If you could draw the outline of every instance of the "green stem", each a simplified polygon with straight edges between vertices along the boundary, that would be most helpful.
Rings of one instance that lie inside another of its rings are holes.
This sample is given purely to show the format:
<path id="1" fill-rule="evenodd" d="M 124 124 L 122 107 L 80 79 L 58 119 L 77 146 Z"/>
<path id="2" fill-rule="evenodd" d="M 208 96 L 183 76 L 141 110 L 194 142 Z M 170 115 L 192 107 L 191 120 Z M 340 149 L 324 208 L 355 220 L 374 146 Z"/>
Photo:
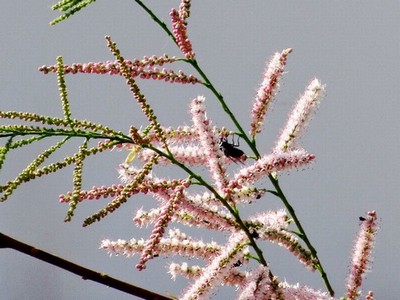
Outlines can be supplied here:
<path id="1" fill-rule="evenodd" d="M 83 137 L 89 139 L 109 139 L 117 141 L 123 143 L 132 143 L 132 139 L 128 136 L 119 134 L 115 135 L 109 135 L 90 131 L 74 130 L 57 129 L 37 128 L 38 129 L 10 130 L 6 132 L 0 133 L 0 138 L 9 137 L 23 136 L 30 135 L 36 135 L 42 138 L 47 137 L 57 136 L 74 137 Z"/>
<path id="2" fill-rule="evenodd" d="M 179 46 L 178 45 L 174 36 L 172 32 L 168 29 L 167 25 L 156 16 L 143 2 L 139 0 L 135 0 L 136 3 L 145 10 L 156 23 L 161 27 L 174 42 L 177 46 Z"/>
<path id="3" fill-rule="evenodd" d="M 319 271 L 324 282 L 329 292 L 332 297 L 334 296 L 334 291 L 331 286 L 326 273 L 318 257 L 317 252 L 311 243 L 296 214 L 295 211 L 288 201 L 281 188 L 278 181 L 273 175 L 269 175 L 269 178 L 273 185 L 276 190 L 276 194 L 281 200 L 285 206 L 295 223 L 297 227 L 301 234 L 300 237 L 306 244 L 310 251 L 313 257 L 316 259 L 317 263 L 316 267 Z"/>

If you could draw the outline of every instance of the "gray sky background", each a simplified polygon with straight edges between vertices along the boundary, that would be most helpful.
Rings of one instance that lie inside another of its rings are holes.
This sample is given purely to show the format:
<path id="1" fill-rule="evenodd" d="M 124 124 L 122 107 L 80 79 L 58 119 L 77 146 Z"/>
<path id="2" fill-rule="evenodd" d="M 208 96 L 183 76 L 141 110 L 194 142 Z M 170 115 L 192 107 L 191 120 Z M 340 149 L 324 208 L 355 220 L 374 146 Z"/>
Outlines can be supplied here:
<path id="1" fill-rule="evenodd" d="M 199 63 L 228 102 L 242 124 L 247 129 L 252 100 L 261 80 L 266 61 L 276 52 L 289 47 L 293 48 L 276 102 L 258 142 L 260 151 L 269 152 L 294 102 L 314 76 L 327 84 L 327 94 L 302 141 L 303 147 L 318 157 L 312 168 L 282 176 L 281 185 L 295 209 L 317 250 L 338 297 L 344 293 L 350 255 L 360 216 L 369 210 L 376 210 L 381 221 L 372 268 L 363 285 L 363 289 L 375 291 L 376 299 L 396 299 L 400 293 L 398 281 L 400 239 L 398 234 L 400 157 L 399 148 L 400 8 L 400 1 L 193 1 L 189 32 Z M 125 58 L 140 58 L 144 55 L 161 54 L 180 55 L 178 50 L 155 23 L 132 1 L 98 1 L 67 21 L 51 28 L 47 23 L 58 15 L 50 10 L 52 1 L 3 1 L 0 13 L 0 109 L 37 112 L 45 115 L 62 116 L 55 74 L 43 75 L 37 71 L 38 66 L 54 64 L 57 56 L 62 54 L 65 63 L 113 60 L 103 37 L 108 33 L 119 46 Z M 82 219 L 103 207 L 107 200 L 86 202 L 79 205 L 73 222 L 65 224 L 63 220 L 68 207 L 58 202 L 58 195 L 72 189 L 72 168 L 24 185 L 6 202 L 0 205 L 0 231 L 13 237 L 87 267 L 164 294 L 177 295 L 187 285 L 184 280 L 171 281 L 164 270 L 166 263 L 175 258 L 160 258 L 149 263 L 146 271 L 138 272 L 134 267 L 139 258 L 110 257 L 98 248 L 102 238 L 119 239 L 148 237 L 150 230 L 138 230 L 131 220 L 135 209 L 152 200 L 144 197 L 134 197 L 119 210 L 102 221 L 87 228 L 81 228 Z M 127 295 L 88 281 L 12 250 L 2 249 L 0 253 L 0 299 L 133 299 Z M 144 120 L 122 77 L 77 75 L 66 77 L 72 111 L 75 118 L 84 118 L 126 131 L 131 124 L 140 125 Z M 140 86 L 165 125 L 191 124 L 187 105 L 196 95 L 203 94 L 207 97 L 208 114 L 218 126 L 233 127 L 211 94 L 200 86 L 186 86 L 140 81 Z M 324 290 L 324 285 L 318 273 L 310 273 L 282 249 L 265 243 L 263 248 L 274 274 L 293 283 L 300 282 Z M 118 183 L 116 166 L 125 159 L 126 152 L 111 152 L 88 161 L 84 175 L 84 188 Z M 50 142 L 12 153 L 0 175 L 1 183 L 13 178 L 42 150 L 49 146 Z M 169 24 L 170 7 L 178 7 L 180 1 L 144 1 Z M 280 203 L 270 195 L 260 200 L 260 209 L 280 208 Z M 66 148 L 71 152 L 58 153 L 54 159 L 60 159 L 76 149 L 78 141 Z M 222 289 L 216 300 L 233 294 L 227 289 Z M 212 239 L 207 231 L 199 234 L 206 242 Z"/>

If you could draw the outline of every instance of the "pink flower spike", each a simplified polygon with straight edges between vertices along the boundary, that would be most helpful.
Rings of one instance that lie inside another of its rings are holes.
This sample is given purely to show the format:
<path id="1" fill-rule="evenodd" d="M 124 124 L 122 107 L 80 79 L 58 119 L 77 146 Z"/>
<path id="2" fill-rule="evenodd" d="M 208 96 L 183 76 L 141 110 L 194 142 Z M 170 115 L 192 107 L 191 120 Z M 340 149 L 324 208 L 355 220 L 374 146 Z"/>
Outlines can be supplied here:
<path id="1" fill-rule="evenodd" d="M 199 136 L 200 143 L 204 150 L 206 157 L 208 158 L 207 163 L 211 173 L 211 175 L 219 192 L 225 188 L 227 184 L 226 171 L 220 160 L 222 154 L 219 148 L 219 141 L 217 137 L 214 132 L 211 120 L 208 119 L 206 115 L 204 102 L 206 100 L 203 96 L 199 96 L 193 100 L 191 104 L 191 109 L 192 119 L 195 127 Z"/>
<path id="2" fill-rule="evenodd" d="M 287 151 L 294 148 L 296 141 L 300 138 L 313 114 L 317 108 L 325 92 L 325 85 L 322 85 L 318 79 L 313 79 L 309 85 L 294 107 L 290 115 L 286 125 L 276 143 L 275 151 Z"/>
<path id="3" fill-rule="evenodd" d="M 363 277 L 368 270 L 370 264 L 372 260 L 371 257 L 375 236 L 377 232 L 378 228 L 377 216 L 375 211 L 368 212 L 366 217 L 360 217 L 361 224 L 359 232 L 356 238 L 355 244 L 352 252 L 353 252 L 351 263 L 351 268 L 350 273 L 347 280 L 347 297 L 351 300 L 357 299 L 360 295 L 361 292 L 358 289 L 362 283 Z"/>
<path id="4" fill-rule="evenodd" d="M 174 156 L 176 160 L 182 163 L 186 163 L 190 165 L 207 165 L 209 159 L 205 152 L 204 148 L 200 145 L 196 144 L 189 144 L 185 145 L 169 146 L 170 151 Z M 150 149 L 144 149 L 138 154 L 138 159 L 145 161 L 151 160 L 154 156 L 154 151 Z M 220 158 L 224 165 L 228 165 L 233 163 L 235 161 L 225 156 Z M 166 158 L 161 157 L 158 161 L 159 164 L 167 164 L 165 165 L 171 164 L 171 161 Z"/>
<path id="5" fill-rule="evenodd" d="M 238 299 L 241 300 L 247 300 L 268 299 L 278 299 L 278 298 L 274 290 L 270 280 L 268 276 L 268 268 L 262 265 L 258 265 L 260 266 L 254 271 L 248 274 L 243 289 L 240 293 Z"/>
<path id="6" fill-rule="evenodd" d="M 281 53 L 276 53 L 269 63 L 265 71 L 264 76 L 263 82 L 262 82 L 255 98 L 252 110 L 250 135 L 254 136 L 261 131 L 265 116 L 266 112 L 267 111 L 277 92 L 279 87 L 279 80 L 283 72 L 286 62 L 288 54 L 292 52 L 292 48 L 284 49 Z"/>
<path id="7" fill-rule="evenodd" d="M 299 242 L 298 238 L 293 234 L 288 231 L 284 230 L 271 229 L 267 228 L 260 230 L 258 230 L 260 239 L 266 239 L 281 246 L 285 248 L 289 251 L 305 266 L 312 271 L 316 271 L 316 266 L 318 262 L 313 256 L 310 251 L 302 247 L 302 246 Z"/>
<path id="8" fill-rule="evenodd" d="M 234 220 L 231 214 L 223 207 L 215 205 L 211 206 L 205 203 L 195 203 L 187 198 L 182 204 L 180 211 L 178 212 L 178 216 L 181 220 L 181 223 L 190 225 L 199 226 L 220 231 L 230 231 L 232 232 L 237 230 L 237 224 Z"/>
<path id="9" fill-rule="evenodd" d="M 140 240 L 132 239 L 129 241 L 127 241 L 119 239 L 116 241 L 111 241 L 108 239 L 104 239 L 101 243 L 100 247 L 98 248 L 101 249 L 106 250 L 110 255 L 111 256 L 112 254 L 119 255 L 123 255 L 129 257 L 142 252 L 145 245 L 145 240 L 141 239 Z"/>
<path id="10" fill-rule="evenodd" d="M 282 288 L 284 296 L 283 298 L 286 299 L 296 299 L 319 300 L 335 300 L 328 293 L 313 289 L 308 286 L 304 285 L 300 285 L 299 283 L 292 285 L 286 282 L 282 282 L 280 285 Z"/>
<path id="11" fill-rule="evenodd" d="M 177 43 L 181 51 L 185 56 L 188 59 L 194 59 L 195 55 L 193 51 L 192 50 L 192 45 L 190 41 L 187 36 L 187 31 L 186 20 L 181 18 L 177 10 L 176 9 L 172 9 L 170 13 L 171 20 L 173 29 L 173 33 L 175 37 Z"/>
<path id="12" fill-rule="evenodd" d="M 180 299 L 185 300 L 205 299 L 209 299 L 209 296 L 213 288 L 222 283 L 225 277 L 229 276 L 231 269 L 230 267 L 235 263 L 242 260 L 244 256 L 248 253 L 247 238 L 244 234 L 236 233 L 232 233 L 227 244 L 220 255 L 214 258 L 211 262 L 204 270 L 202 274 Z"/>
<path id="13" fill-rule="evenodd" d="M 290 223 L 288 214 L 287 213 L 284 209 L 279 209 L 281 210 L 271 211 L 265 211 L 249 218 L 248 221 L 250 223 L 256 228 L 267 228 L 275 230 L 286 230 Z"/>
<path id="14" fill-rule="evenodd" d="M 201 241 L 174 237 L 170 235 L 168 238 L 161 238 L 155 249 L 155 253 L 166 256 L 178 255 L 182 257 L 195 258 L 206 260 L 209 260 L 221 254 L 222 247 L 214 242 L 209 243 L 205 243 Z M 146 246 L 146 242 L 143 238 L 138 240 L 134 239 L 127 241 L 119 239 L 116 241 L 111 241 L 105 238 L 100 245 L 100 249 L 106 250 L 109 254 L 122 255 L 129 257 L 133 256 L 133 255 L 142 253 Z"/>
<path id="15" fill-rule="evenodd" d="M 175 263 L 171 263 L 168 269 L 169 269 L 168 273 L 170 273 L 173 280 L 175 280 L 178 274 L 179 275 L 186 277 L 184 278 L 193 279 L 197 278 L 201 275 L 202 269 L 202 268 L 198 266 L 190 266 L 186 263 L 179 264 Z"/>
<path id="16" fill-rule="evenodd" d="M 182 181 L 182 185 L 178 186 L 171 195 L 169 201 L 165 203 L 161 210 L 161 213 L 155 224 L 154 228 L 149 239 L 146 244 L 141 256 L 140 261 L 136 266 L 137 270 L 142 270 L 146 268 L 145 264 L 148 260 L 152 259 L 157 252 L 157 248 L 160 241 L 164 234 L 166 228 L 171 220 L 173 215 L 178 208 L 180 202 L 183 195 L 183 191 L 186 186 L 187 188 L 187 183 L 183 182 Z"/>
<path id="17" fill-rule="evenodd" d="M 272 153 L 264 156 L 260 159 L 256 161 L 253 165 L 243 168 L 235 175 L 234 179 L 229 182 L 228 189 L 231 189 L 242 186 L 244 184 L 250 184 L 262 178 L 267 175 L 272 173 L 290 169 L 303 167 L 310 163 L 316 156 L 307 153 L 304 149 L 299 149 L 288 152 L 282 152 Z"/>

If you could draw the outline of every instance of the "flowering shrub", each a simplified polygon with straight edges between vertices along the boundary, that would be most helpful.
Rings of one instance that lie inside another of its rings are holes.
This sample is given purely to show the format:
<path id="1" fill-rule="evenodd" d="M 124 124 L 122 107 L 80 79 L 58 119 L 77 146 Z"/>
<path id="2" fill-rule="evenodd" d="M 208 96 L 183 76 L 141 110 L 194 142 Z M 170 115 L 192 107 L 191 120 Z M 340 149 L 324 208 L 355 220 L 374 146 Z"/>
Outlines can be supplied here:
<path id="1" fill-rule="evenodd" d="M 140 227 L 152 225 L 153 229 L 149 238 L 111 241 L 107 239 L 102 241 L 100 248 L 110 253 L 128 256 L 140 255 L 136 268 L 143 271 L 150 261 L 160 256 L 178 256 L 203 260 L 204 266 L 171 262 L 168 269 L 173 277 L 184 276 L 193 282 L 178 298 L 183 299 L 208 299 L 218 286 L 227 285 L 237 288 L 237 299 L 333 299 L 334 293 L 322 264 L 298 217 L 279 185 L 279 177 L 283 173 L 306 168 L 316 158 L 301 147 L 300 139 L 325 93 L 325 86 L 317 79 L 312 79 L 295 105 L 273 148 L 265 154 L 256 145 L 257 135 L 262 132 L 266 114 L 276 96 L 288 56 L 293 49 L 285 49 L 275 54 L 266 66 L 263 78 L 254 99 L 247 126 L 239 123 L 222 96 L 198 64 L 192 43 L 188 36 L 188 19 L 190 15 L 191 2 L 182 0 L 178 9 L 170 9 L 172 31 L 141 1 L 135 0 L 174 41 L 182 53 L 182 57 L 152 56 L 129 60 L 124 58 L 111 36 L 106 36 L 107 46 L 115 57 L 113 61 L 64 65 L 62 57 L 58 57 L 56 65 L 39 67 L 44 74 L 56 73 L 64 118 L 57 118 L 15 111 L 0 112 L 0 118 L 21 120 L 35 125 L 0 125 L 0 137 L 5 141 L 0 150 L 0 168 L 5 161 L 8 152 L 46 138 L 63 137 L 58 142 L 35 158 L 17 177 L 0 186 L 1 201 L 6 201 L 21 184 L 72 165 L 74 189 L 60 197 L 60 202 L 70 205 L 64 221 L 71 221 L 78 205 L 86 200 L 113 198 L 104 208 L 85 219 L 82 226 L 88 226 L 105 218 L 136 194 L 150 194 L 156 201 L 156 205 L 148 211 L 139 208 L 133 220 Z M 64 75 L 78 73 L 106 74 L 123 76 L 132 95 L 148 120 L 148 124 L 132 124 L 127 134 L 86 120 L 74 119 L 70 107 Z M 234 124 L 234 129 L 216 125 L 207 115 L 206 100 L 204 96 L 194 96 L 190 103 L 191 125 L 173 128 L 161 125 L 138 84 L 138 80 L 161 80 L 176 84 L 198 84 L 210 90 Z M 287 283 L 274 275 L 261 249 L 266 241 L 275 243 L 291 252 L 308 270 L 320 272 L 327 291 L 316 290 L 301 283 Z M 372 211 L 360 218 L 360 232 L 355 244 L 345 299 L 356 299 L 360 297 L 362 279 L 369 266 L 374 237 L 378 228 L 376 212 Z M 127 151 L 127 158 L 119 167 L 120 183 L 109 186 L 94 187 L 89 190 L 82 190 L 82 171 L 86 157 L 114 149 Z M 272 194 L 281 200 L 283 208 L 275 211 L 267 210 L 247 217 L 242 212 L 247 206 L 263 198 L 264 194 Z M 174 227 L 174 223 L 226 234 L 226 243 L 205 242 Z M 72 138 L 82 138 L 83 142 L 75 154 L 60 161 L 43 166 L 44 162 Z M 55 24 L 67 18 L 95 0 L 63 0 L 52 7 L 67 12 L 52 22 Z M 156 165 L 171 170 L 178 167 L 187 174 L 182 178 L 166 179 L 157 177 Z M 179 61 L 189 64 L 199 75 L 194 75 L 166 67 Z M 251 154 L 240 150 L 239 139 L 249 147 Z M 232 175 L 227 169 L 229 164 L 236 164 Z M 265 188 L 265 178 L 271 182 L 273 189 Z M 364 299 L 373 299 L 373 293 L 369 292 Z M 95 139 L 98 145 L 90 144 Z"/>

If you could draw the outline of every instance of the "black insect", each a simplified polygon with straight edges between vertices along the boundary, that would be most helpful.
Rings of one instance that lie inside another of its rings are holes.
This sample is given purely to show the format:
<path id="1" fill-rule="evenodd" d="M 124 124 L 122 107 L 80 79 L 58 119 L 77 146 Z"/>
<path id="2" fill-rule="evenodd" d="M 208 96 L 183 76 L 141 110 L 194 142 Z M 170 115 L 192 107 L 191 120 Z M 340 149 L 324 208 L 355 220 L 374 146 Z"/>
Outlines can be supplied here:
<path id="1" fill-rule="evenodd" d="M 359 219 L 361 222 L 365 221 L 366 219 L 364 217 L 360 216 Z"/>
<path id="2" fill-rule="evenodd" d="M 242 266 L 243 263 L 239 260 L 237 262 L 233 264 L 234 267 L 238 267 Z"/>
<path id="3" fill-rule="evenodd" d="M 251 232 L 251 236 L 255 239 L 259 239 L 260 237 L 260 236 L 256 230 L 255 230 Z"/>
<path id="4" fill-rule="evenodd" d="M 225 156 L 231 159 L 235 162 L 241 162 L 243 163 L 246 159 L 247 158 L 244 152 L 237 147 L 241 146 L 239 144 L 239 138 L 236 145 L 236 142 L 235 144 L 234 137 L 232 137 L 232 143 L 229 143 L 226 137 L 221 137 L 219 147 L 220 145 L 220 150 L 224 152 Z"/>

